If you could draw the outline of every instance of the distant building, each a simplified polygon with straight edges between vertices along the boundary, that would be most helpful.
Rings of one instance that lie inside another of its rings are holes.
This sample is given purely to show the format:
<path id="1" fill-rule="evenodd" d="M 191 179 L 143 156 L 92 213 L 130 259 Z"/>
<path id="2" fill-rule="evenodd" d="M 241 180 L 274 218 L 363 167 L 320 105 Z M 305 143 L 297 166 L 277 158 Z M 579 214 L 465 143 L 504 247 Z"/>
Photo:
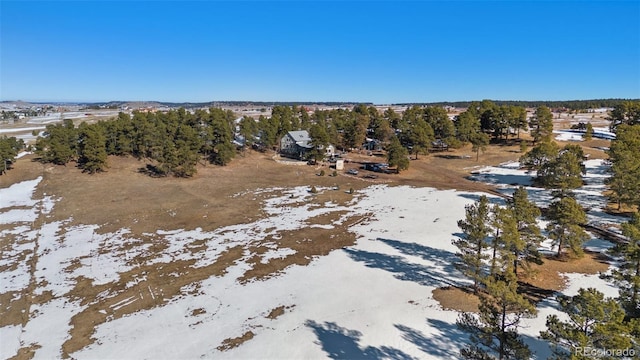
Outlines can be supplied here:
<path id="1" fill-rule="evenodd" d="M 290 131 L 281 138 L 280 143 L 280 151 L 281 155 L 288 157 L 302 160 L 306 158 L 309 151 L 313 149 L 312 140 L 306 130 L 300 130 L 298 131 Z M 323 147 L 327 156 L 331 156 L 334 152 L 334 149 L 333 145 L 328 145 L 327 147 Z"/>

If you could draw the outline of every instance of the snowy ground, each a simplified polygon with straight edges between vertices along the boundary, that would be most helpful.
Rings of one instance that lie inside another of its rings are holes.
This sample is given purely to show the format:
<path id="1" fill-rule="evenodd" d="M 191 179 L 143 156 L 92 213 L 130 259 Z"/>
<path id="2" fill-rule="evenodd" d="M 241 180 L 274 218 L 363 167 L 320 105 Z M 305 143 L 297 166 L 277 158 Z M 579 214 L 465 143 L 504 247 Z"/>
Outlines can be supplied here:
<path id="1" fill-rule="evenodd" d="M 576 200 L 587 210 L 587 216 L 590 224 L 607 228 L 616 232 L 620 223 L 629 220 L 624 217 L 607 214 L 604 210 L 608 201 L 602 192 L 607 188 L 604 182 L 609 175 L 608 170 L 610 166 L 606 160 L 597 159 L 585 161 L 586 173 L 583 177 L 585 185 L 574 191 Z M 551 190 L 531 186 L 533 179 L 536 175 L 535 171 L 521 170 L 519 162 L 508 162 L 495 167 L 483 167 L 473 171 L 471 179 L 496 185 L 502 193 L 510 195 L 514 192 L 517 186 L 524 185 L 529 194 L 529 198 L 540 207 L 548 207 L 552 200 Z"/>
<path id="2" fill-rule="evenodd" d="M 559 141 L 583 141 L 584 132 L 579 130 L 554 130 L 553 133 L 556 134 L 555 139 Z M 615 139 L 616 135 L 607 128 L 599 127 L 594 127 L 592 137 L 597 138 L 611 140 Z"/>
<path id="3" fill-rule="evenodd" d="M 60 358 L 62 344 L 69 339 L 70 321 L 76 315 L 90 311 L 106 316 L 107 321 L 96 326 L 92 344 L 70 354 L 74 358 L 278 358 L 346 358 L 447 359 L 456 358 L 468 339 L 456 326 L 457 312 L 443 310 L 432 297 L 432 291 L 438 287 L 468 283 L 453 266 L 455 249 L 450 241 L 458 235 L 457 220 L 463 218 L 465 205 L 474 202 L 482 194 L 407 187 L 372 186 L 362 190 L 348 207 L 326 202 L 322 207 L 310 206 L 306 200 L 312 195 L 304 188 L 262 190 L 271 195 L 262 204 L 266 217 L 251 223 L 221 228 L 215 231 L 164 229 L 147 235 L 165 246 L 158 252 L 151 252 L 149 243 L 134 238 L 127 229 L 105 234 L 97 231 L 97 224 L 67 227 L 64 222 L 48 222 L 47 215 L 56 204 L 53 197 L 36 198 L 33 193 L 41 178 L 0 189 L 0 222 L 9 225 L 0 235 L 15 239 L 1 254 L 0 294 L 17 292 L 33 284 L 35 294 L 52 293 L 51 300 L 32 306 L 25 326 L 13 325 L 0 327 L 0 358 L 14 356 L 19 348 L 34 345 L 35 358 Z M 292 266 L 270 278 L 241 283 L 237 279 L 251 267 L 245 256 L 223 274 L 185 285 L 180 295 L 168 298 L 146 284 L 144 277 L 127 282 L 128 295 L 110 288 L 126 271 L 145 265 L 161 265 L 180 260 L 194 261 L 194 268 L 209 266 L 227 249 L 270 236 L 274 239 L 271 250 L 263 254 L 262 260 L 289 256 L 292 250 L 278 246 L 278 232 L 310 226 L 310 218 L 333 212 L 345 212 L 341 218 L 326 226 L 336 226 L 350 216 L 374 214 L 349 229 L 360 237 L 355 245 L 315 259 L 307 266 Z M 540 360 L 549 355 L 548 345 L 537 338 L 548 314 L 557 313 L 557 305 L 552 298 L 541 302 L 538 318 L 526 320 L 522 333 Z M 606 165 L 590 160 L 581 200 L 596 209 L 603 207 L 602 179 Z M 482 168 L 476 176 L 494 183 L 530 185 L 530 175 L 520 171 L 514 162 L 497 168 Z M 597 277 L 569 274 L 569 288 L 563 292 L 573 296 L 581 286 L 597 287 L 611 297 L 616 291 Z M 93 286 L 108 286 L 96 299 L 76 299 L 70 293 L 80 277 L 90 279 Z M 223 351 L 218 349 L 226 339 L 237 338 L 250 331 L 255 336 L 237 347 Z M 156 306 L 119 316 L 131 303 L 155 300 Z M 538 189 L 528 187 L 537 203 L 544 205 L 548 195 Z M 590 213 L 592 221 L 611 221 L 597 210 Z M 35 270 L 31 276 L 26 260 L 37 255 Z M 285 312 L 276 318 L 266 316 L 280 306 Z M 594 246 L 607 246 L 595 238 Z M 513 186 L 505 185 L 504 192 L 513 191 Z M 203 241 L 206 247 L 194 250 Z"/>

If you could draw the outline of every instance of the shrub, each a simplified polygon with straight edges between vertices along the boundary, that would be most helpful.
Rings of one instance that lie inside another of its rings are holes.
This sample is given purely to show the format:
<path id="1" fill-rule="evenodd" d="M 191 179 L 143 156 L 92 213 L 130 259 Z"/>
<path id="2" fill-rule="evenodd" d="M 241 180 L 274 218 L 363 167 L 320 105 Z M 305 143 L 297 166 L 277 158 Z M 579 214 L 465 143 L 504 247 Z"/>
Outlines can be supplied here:
<path id="1" fill-rule="evenodd" d="M 319 174 L 319 176 L 324 176 L 325 175 L 325 171 L 323 170 L 321 170 Z"/>
<path id="2" fill-rule="evenodd" d="M 315 186 L 312 186 L 310 190 L 310 192 L 315 194 L 316 192 L 317 194 L 317 190 Z"/>

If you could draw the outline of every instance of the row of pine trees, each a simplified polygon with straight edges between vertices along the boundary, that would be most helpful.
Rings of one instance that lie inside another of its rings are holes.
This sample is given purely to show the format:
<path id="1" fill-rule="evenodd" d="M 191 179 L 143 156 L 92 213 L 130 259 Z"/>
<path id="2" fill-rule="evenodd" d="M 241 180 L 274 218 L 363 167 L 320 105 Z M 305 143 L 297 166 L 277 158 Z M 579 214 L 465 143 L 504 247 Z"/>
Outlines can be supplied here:
<path id="1" fill-rule="evenodd" d="M 472 142 L 475 151 L 483 151 L 492 136 L 495 141 L 507 141 L 513 129 L 528 130 L 525 108 L 513 106 L 498 106 L 487 100 L 475 103 L 452 121 L 444 108 L 412 106 L 400 115 L 390 108 L 381 113 L 374 106 L 358 105 L 351 109 L 317 110 L 310 116 L 304 107 L 275 106 L 270 117 L 262 116 L 256 121 L 249 117 L 243 117 L 238 124 L 234 123 L 235 116 L 231 111 L 214 108 L 189 112 L 184 109 L 172 110 L 166 113 L 154 113 L 134 112 L 132 116 L 122 113 L 115 119 L 94 124 L 81 124 L 77 129 L 69 119 L 58 125 L 49 125 L 36 144 L 36 151 L 42 161 L 60 164 L 76 161 L 83 170 L 90 173 L 102 171 L 107 167 L 107 155 L 131 155 L 157 161 L 156 172 L 163 175 L 190 176 L 195 173 L 197 161 L 204 160 L 224 166 L 234 157 L 236 150 L 233 140 L 238 137 L 247 145 L 258 144 L 262 147 L 275 149 L 283 135 L 292 130 L 308 130 L 315 146 L 334 144 L 341 150 L 359 149 L 367 138 L 375 139 L 391 152 L 389 161 L 401 169 L 408 167 L 407 155 L 427 154 L 434 140 L 441 139 L 452 149 Z M 323 156 L 319 151 L 311 156 Z"/>

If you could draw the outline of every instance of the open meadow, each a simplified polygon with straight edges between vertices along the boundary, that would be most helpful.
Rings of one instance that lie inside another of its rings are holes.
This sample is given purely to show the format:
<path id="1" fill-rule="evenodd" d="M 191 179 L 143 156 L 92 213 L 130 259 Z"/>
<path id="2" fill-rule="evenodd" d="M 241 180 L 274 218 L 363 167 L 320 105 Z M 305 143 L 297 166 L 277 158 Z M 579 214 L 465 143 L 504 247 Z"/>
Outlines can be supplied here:
<path id="1" fill-rule="evenodd" d="M 478 299 L 458 289 L 470 282 L 454 267 L 456 249 L 450 241 L 461 234 L 456 222 L 464 216 L 465 207 L 487 192 L 492 202 L 503 203 L 502 194 L 510 194 L 516 185 L 525 185 L 533 201 L 543 207 L 549 204 L 549 192 L 531 186 L 531 174 L 518 168 L 519 146 L 490 146 L 477 162 L 470 147 L 419 157 L 403 174 L 382 174 L 375 180 L 340 172 L 335 177 L 327 166 L 296 165 L 276 159 L 273 154 L 248 151 L 224 167 L 198 165 L 198 173 L 189 179 L 149 177 L 144 171 L 146 162 L 129 157 L 110 157 L 107 172 L 88 176 L 73 166 L 57 166 L 33 161 L 33 155 L 21 156 L 13 170 L 0 177 L 0 309 L 0 357 L 5 358 L 323 358 L 455 358 L 469 337 L 455 326 L 458 310 L 475 311 Z M 524 281 L 537 290 L 539 315 L 526 321 L 521 332 L 539 360 L 550 355 L 549 345 L 538 338 L 547 314 L 558 313 L 554 293 L 574 295 L 581 286 L 596 286 L 608 296 L 616 296 L 616 290 L 597 277 L 610 266 L 603 252 L 611 244 L 594 236 L 587 244 L 588 256 L 576 262 L 548 261 Z M 581 143 L 589 157 L 584 187 L 578 190 L 578 200 L 589 207 L 589 221 L 616 231 L 625 218 L 607 214 L 604 190 L 606 140 L 595 139 Z M 345 170 L 358 167 L 358 161 L 371 161 L 371 156 L 353 152 Z M 553 247 L 548 240 L 542 250 Z"/>

